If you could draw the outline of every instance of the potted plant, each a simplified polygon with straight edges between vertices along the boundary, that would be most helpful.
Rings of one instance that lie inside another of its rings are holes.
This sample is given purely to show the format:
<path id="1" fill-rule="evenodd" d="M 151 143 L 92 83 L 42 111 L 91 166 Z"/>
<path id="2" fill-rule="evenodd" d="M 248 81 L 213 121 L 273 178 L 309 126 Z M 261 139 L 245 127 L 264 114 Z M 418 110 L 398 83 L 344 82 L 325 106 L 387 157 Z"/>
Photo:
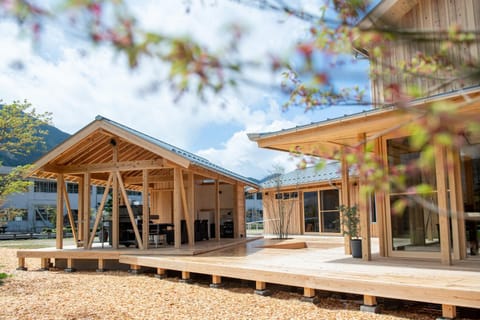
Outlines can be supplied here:
<path id="1" fill-rule="evenodd" d="M 362 246 L 361 239 L 359 233 L 359 224 L 360 220 L 357 206 L 349 207 L 343 205 L 339 207 L 339 209 L 341 214 L 343 226 L 343 234 L 350 236 L 350 244 L 352 253 L 352 257 L 357 258 L 362 258 Z"/>

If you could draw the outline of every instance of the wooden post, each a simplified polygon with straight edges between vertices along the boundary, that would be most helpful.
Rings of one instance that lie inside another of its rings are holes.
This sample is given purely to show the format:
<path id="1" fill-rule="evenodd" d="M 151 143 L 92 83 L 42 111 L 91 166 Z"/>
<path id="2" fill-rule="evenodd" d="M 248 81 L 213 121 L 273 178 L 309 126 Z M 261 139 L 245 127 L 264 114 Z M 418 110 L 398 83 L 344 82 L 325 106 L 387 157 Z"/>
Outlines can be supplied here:
<path id="1" fill-rule="evenodd" d="M 315 289 L 306 287 L 304 287 L 304 292 L 303 296 L 309 298 L 314 297 L 315 295 Z"/>
<path id="2" fill-rule="evenodd" d="M 181 200 L 183 207 L 183 212 L 184 212 L 183 216 L 185 219 L 187 229 L 188 243 L 189 247 L 192 247 L 194 244 L 194 224 L 195 218 L 193 214 L 192 215 L 192 210 L 189 206 L 184 184 L 183 177 L 183 173 L 181 168 L 175 173 L 179 175 L 177 178 L 179 185 Z"/>
<path id="3" fill-rule="evenodd" d="M 139 265 L 132 265 L 134 264 L 130 265 L 130 270 L 128 271 L 132 274 L 136 275 L 141 273 L 141 266 Z"/>
<path id="4" fill-rule="evenodd" d="M 210 284 L 210 288 L 219 288 L 223 287 L 222 280 L 221 276 L 217 275 L 212 275 L 212 283 Z"/>
<path id="5" fill-rule="evenodd" d="M 195 242 L 194 226 L 195 220 L 195 191 L 194 174 L 190 172 L 189 174 L 188 172 L 187 189 L 187 201 L 188 215 L 187 215 L 189 219 L 188 223 L 192 226 L 192 235 L 189 234 L 189 246 L 193 246 Z"/>
<path id="6" fill-rule="evenodd" d="M 440 238 L 441 258 L 442 264 L 451 265 L 451 251 L 450 242 L 451 236 L 450 231 L 449 214 L 447 184 L 446 170 L 448 169 L 446 165 L 446 160 L 445 147 L 436 145 L 435 148 L 436 170 L 437 192 L 437 198 L 440 229 Z"/>
<path id="7" fill-rule="evenodd" d="M 459 224 L 459 211 L 458 193 L 458 189 L 456 186 L 456 172 L 455 167 L 454 152 L 451 148 L 447 148 L 446 153 L 447 177 L 448 183 L 449 197 L 450 201 L 449 201 L 451 213 L 452 234 L 453 250 L 453 257 L 456 261 L 461 259 L 461 252 L 459 234 L 460 227 Z"/>
<path id="8" fill-rule="evenodd" d="M 266 289 L 266 282 L 260 281 L 256 281 L 256 288 L 254 292 L 256 294 L 263 296 L 268 296 L 272 294 L 270 290 Z"/>
<path id="9" fill-rule="evenodd" d="M 97 272 L 103 272 L 105 270 L 104 266 L 105 260 L 101 258 L 99 258 L 98 261 Z"/>
<path id="10" fill-rule="evenodd" d="M 119 184 L 117 176 L 113 171 L 112 194 L 112 222 L 111 220 L 112 228 L 112 248 L 117 249 L 119 246 L 119 192 Z M 116 142 L 113 138 L 111 141 L 112 149 L 112 160 L 114 164 L 118 164 L 118 147 Z"/>
<path id="11" fill-rule="evenodd" d="M 63 225 L 64 221 L 63 217 L 64 209 L 63 192 L 64 194 L 65 183 L 63 174 L 57 174 L 57 197 L 56 228 L 56 249 L 63 249 Z"/>
<path id="12" fill-rule="evenodd" d="M 191 273 L 187 271 L 183 271 L 181 272 L 181 276 L 182 278 L 180 280 L 181 283 L 190 283 L 192 282 L 190 274 Z"/>
<path id="13" fill-rule="evenodd" d="M 217 178 L 215 181 L 215 237 L 217 241 L 220 241 L 220 193 L 219 182 Z"/>
<path id="14" fill-rule="evenodd" d="M 181 203 L 180 186 L 179 177 L 181 177 L 180 168 L 175 167 L 174 169 L 174 188 L 173 197 L 174 229 L 174 248 L 181 248 L 181 208 L 182 204 Z"/>
<path id="15" fill-rule="evenodd" d="M 41 258 L 41 270 L 45 270 L 45 271 L 49 269 L 50 262 L 50 258 Z"/>
<path id="16" fill-rule="evenodd" d="M 163 279 L 166 278 L 167 274 L 166 271 L 168 270 L 161 268 L 157 268 L 157 274 L 156 272 L 155 277 L 159 279 Z"/>
<path id="17" fill-rule="evenodd" d="M 456 306 L 443 304 L 442 307 L 442 317 L 446 319 L 454 319 L 456 316 Z"/>
<path id="18" fill-rule="evenodd" d="M 365 295 L 364 296 L 364 305 L 371 306 L 377 305 L 377 301 L 375 296 Z"/>
<path id="19" fill-rule="evenodd" d="M 118 249 L 119 245 L 119 197 L 118 190 L 119 190 L 117 177 L 114 173 L 113 177 L 112 186 L 112 222 L 111 220 L 112 228 L 112 248 L 117 249 Z"/>
<path id="20" fill-rule="evenodd" d="M 362 259 L 365 261 L 371 261 L 371 250 L 370 227 L 370 216 L 369 205 L 370 193 L 365 192 L 364 188 L 362 187 L 366 185 L 366 179 L 364 174 L 360 173 L 359 180 L 359 204 L 360 224 L 360 228 L 362 240 Z M 360 134 L 358 140 L 363 143 L 363 153 L 367 152 L 366 148 L 366 134 Z"/>
<path id="21" fill-rule="evenodd" d="M 84 186 L 83 197 L 83 208 L 84 212 L 83 217 L 83 233 L 84 249 L 88 249 L 87 243 L 90 233 L 90 220 L 91 212 L 90 214 L 91 198 L 90 186 L 91 184 L 90 178 L 90 173 L 84 173 L 84 181 L 83 188 Z"/>
<path id="22" fill-rule="evenodd" d="M 256 290 L 265 290 L 266 288 L 266 282 L 260 281 L 256 281 Z"/>
<path id="23" fill-rule="evenodd" d="M 345 149 L 343 149 L 341 165 L 341 183 L 342 185 L 341 190 L 341 194 L 342 204 L 348 207 L 351 205 L 350 200 L 350 194 L 349 173 L 349 169 L 345 154 L 344 155 Z M 350 236 L 346 233 L 344 236 L 344 251 L 347 255 L 351 254 Z M 343 231 L 346 227 L 342 225 Z"/>
<path id="24" fill-rule="evenodd" d="M 235 230 L 234 234 L 235 238 L 242 238 L 246 236 L 245 215 L 245 196 L 244 185 L 238 183 L 234 185 L 235 191 L 235 198 L 234 217 L 236 217 L 234 225 L 234 230 Z"/>
<path id="25" fill-rule="evenodd" d="M 82 176 L 80 179 L 79 177 L 78 188 L 78 202 L 77 223 L 77 232 L 78 230 L 77 237 L 77 247 L 83 246 L 83 235 L 84 237 L 83 230 L 83 215 L 84 209 L 83 211 L 84 199 L 84 180 Z"/>
<path id="26" fill-rule="evenodd" d="M 449 148 L 447 152 L 448 181 L 448 185 L 450 192 L 450 204 L 452 216 L 451 219 L 452 225 L 453 251 L 454 259 L 459 260 L 466 258 L 466 241 L 464 213 L 463 197 L 460 156 L 460 153 L 456 150 Z"/>
<path id="27" fill-rule="evenodd" d="M 301 299 L 302 302 L 307 302 L 316 304 L 319 300 L 317 296 L 316 298 L 316 292 L 314 288 L 312 288 L 304 287 L 304 291 L 303 295 Z"/>
<path id="28" fill-rule="evenodd" d="M 74 271 L 73 264 L 73 259 L 71 258 L 67 258 L 67 268 L 63 270 L 66 272 L 72 272 Z"/>
<path id="29" fill-rule="evenodd" d="M 144 249 L 149 249 L 149 210 L 150 204 L 149 206 L 148 181 L 148 170 L 144 169 L 142 172 L 142 238 Z"/>
<path id="30" fill-rule="evenodd" d="M 25 263 L 25 257 L 18 257 L 18 266 L 16 270 L 21 270 L 26 271 L 27 269 Z"/>
<path id="31" fill-rule="evenodd" d="M 387 242 L 385 220 L 386 222 L 386 211 L 385 206 L 386 192 L 377 190 L 375 193 L 375 207 L 376 223 L 377 231 L 379 242 L 379 256 L 383 257 L 387 256 L 387 249 L 388 247 Z M 375 142 L 375 148 L 376 156 L 383 158 L 384 152 L 381 138 L 377 138 Z"/>
<path id="32" fill-rule="evenodd" d="M 360 306 L 360 311 L 373 313 L 377 313 L 378 309 L 376 297 L 375 296 L 365 295 L 364 296 L 364 304 Z"/>

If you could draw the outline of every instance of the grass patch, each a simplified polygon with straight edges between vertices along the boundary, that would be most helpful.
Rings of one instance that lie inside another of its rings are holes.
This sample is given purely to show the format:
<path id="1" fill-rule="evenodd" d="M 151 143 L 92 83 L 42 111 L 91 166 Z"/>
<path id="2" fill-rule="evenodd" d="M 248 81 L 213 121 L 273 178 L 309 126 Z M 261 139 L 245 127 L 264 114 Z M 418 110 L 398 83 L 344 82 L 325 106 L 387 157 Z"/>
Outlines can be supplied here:
<path id="1" fill-rule="evenodd" d="M 3 280 L 7 278 L 8 276 L 9 278 L 9 275 L 5 273 L 0 273 L 0 285 L 4 284 L 3 283 Z"/>

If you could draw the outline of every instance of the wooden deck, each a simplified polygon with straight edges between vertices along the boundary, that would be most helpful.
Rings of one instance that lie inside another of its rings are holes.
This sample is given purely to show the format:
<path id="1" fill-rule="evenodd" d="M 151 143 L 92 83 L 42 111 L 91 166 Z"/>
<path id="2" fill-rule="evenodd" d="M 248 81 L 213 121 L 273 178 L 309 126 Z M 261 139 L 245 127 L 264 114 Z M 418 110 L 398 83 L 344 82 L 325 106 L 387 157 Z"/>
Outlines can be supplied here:
<path id="1" fill-rule="evenodd" d="M 305 238 L 283 241 L 264 239 L 258 239 L 253 241 L 233 240 L 225 242 L 207 241 L 196 244 L 195 248 L 184 247 L 180 249 L 166 248 L 143 251 L 133 249 L 113 250 L 25 250 L 19 251 L 18 258 L 74 257 L 76 259 L 100 257 L 104 259 L 118 259 L 120 263 L 130 265 L 132 270 L 139 270 L 143 267 L 156 268 L 160 277 L 167 270 L 181 271 L 183 280 L 188 280 L 191 273 L 195 273 L 211 275 L 213 284 L 221 285 L 221 276 L 255 281 L 258 292 L 268 291 L 268 283 L 287 285 L 304 288 L 305 297 L 315 297 L 315 289 L 364 295 L 364 305 L 375 306 L 377 297 L 428 302 L 442 305 L 445 316 L 454 315 L 456 306 L 480 308 L 480 259 L 471 259 L 458 262 L 452 266 L 441 265 L 439 261 L 405 260 L 379 257 L 375 253 L 371 262 L 344 256 L 343 237 L 320 237 L 315 239 Z"/>
<path id="2" fill-rule="evenodd" d="M 132 255 L 122 255 L 119 262 L 162 269 L 181 271 L 186 274 L 195 273 L 212 275 L 213 281 L 219 282 L 222 277 L 228 277 L 256 281 L 257 288 L 265 289 L 267 283 L 271 283 L 302 287 L 307 296 L 314 295 L 314 289 L 359 294 L 364 296 L 365 304 L 376 305 L 376 297 L 381 297 L 441 304 L 447 317 L 451 308 L 458 306 L 480 308 L 480 259 L 462 261 L 452 266 L 441 265 L 439 261 L 417 261 L 387 258 L 381 258 L 377 255 L 373 255 L 373 261 L 368 262 L 345 256 L 341 238 L 322 238 L 322 241 L 300 240 L 280 242 L 272 240 L 259 240 L 242 245 L 191 257 L 179 257 Z"/>

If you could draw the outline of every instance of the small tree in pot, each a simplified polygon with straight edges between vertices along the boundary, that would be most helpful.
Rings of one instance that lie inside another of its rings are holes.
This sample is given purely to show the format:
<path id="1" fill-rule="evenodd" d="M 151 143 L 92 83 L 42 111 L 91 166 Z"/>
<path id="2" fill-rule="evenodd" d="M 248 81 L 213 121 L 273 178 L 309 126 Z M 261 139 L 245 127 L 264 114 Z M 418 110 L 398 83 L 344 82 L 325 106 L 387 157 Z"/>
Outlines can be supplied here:
<path id="1" fill-rule="evenodd" d="M 362 247 L 361 240 L 359 237 L 360 230 L 359 225 L 360 220 L 357 206 L 348 207 L 342 204 L 339 208 L 341 214 L 343 226 L 343 234 L 350 236 L 350 244 L 352 252 L 352 256 L 355 258 L 362 258 Z"/>

